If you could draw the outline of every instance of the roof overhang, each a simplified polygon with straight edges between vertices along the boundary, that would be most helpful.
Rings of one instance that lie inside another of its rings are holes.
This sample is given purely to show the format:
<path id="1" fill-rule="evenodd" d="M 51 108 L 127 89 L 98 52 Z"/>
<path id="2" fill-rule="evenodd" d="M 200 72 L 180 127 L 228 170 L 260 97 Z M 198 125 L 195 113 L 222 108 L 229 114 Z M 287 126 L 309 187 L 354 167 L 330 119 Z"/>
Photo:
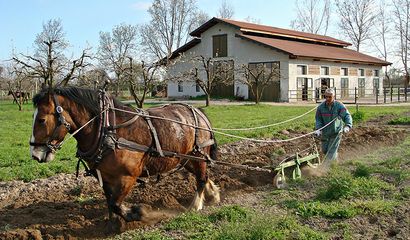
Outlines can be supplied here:
<path id="1" fill-rule="evenodd" d="M 383 66 L 387 66 L 393 64 L 391 63 L 386 61 L 382 61 L 382 60 L 376 62 L 376 61 L 369 60 L 365 61 L 357 60 L 342 58 L 328 58 L 309 55 L 304 55 L 296 54 L 293 52 L 273 46 L 263 42 L 252 39 L 252 36 L 243 35 L 239 34 L 236 34 L 235 36 L 242 39 L 258 44 L 283 53 L 289 55 L 290 60 L 291 59 L 307 59 L 317 61 L 342 62 L 340 63 L 362 64 L 368 65 Z M 332 46 L 328 46 L 326 47 L 332 48 Z M 346 49 L 344 48 L 339 48 L 342 49 Z"/>
<path id="2" fill-rule="evenodd" d="M 316 39 L 299 36 L 285 34 L 275 33 L 257 30 L 242 28 L 239 30 L 246 34 L 247 33 L 253 33 L 266 35 L 280 37 L 286 38 L 290 38 L 294 39 L 307 41 L 333 45 L 337 46 L 346 47 L 344 46 L 349 46 L 352 44 L 349 44 L 337 42 L 327 40 L 327 41 Z"/>

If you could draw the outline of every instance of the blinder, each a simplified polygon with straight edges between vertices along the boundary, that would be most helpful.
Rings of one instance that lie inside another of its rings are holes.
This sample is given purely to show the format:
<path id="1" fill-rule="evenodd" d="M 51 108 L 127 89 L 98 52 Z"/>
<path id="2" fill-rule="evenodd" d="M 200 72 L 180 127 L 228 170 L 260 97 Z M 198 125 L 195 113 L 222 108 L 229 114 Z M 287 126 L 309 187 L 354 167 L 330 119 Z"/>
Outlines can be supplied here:
<path id="1" fill-rule="evenodd" d="M 71 128 L 70 124 L 68 123 L 63 115 L 64 110 L 59 103 L 58 98 L 56 94 L 53 94 L 53 100 L 56 107 L 55 109 L 55 113 L 57 121 L 57 125 L 53 131 L 52 135 L 46 143 L 41 143 L 29 142 L 30 146 L 35 146 L 39 147 L 40 146 L 47 147 L 51 152 L 55 152 L 61 148 L 61 144 L 60 143 L 54 144 L 51 142 L 56 139 L 54 139 L 60 126 L 63 125 L 67 130 L 69 132 Z"/>

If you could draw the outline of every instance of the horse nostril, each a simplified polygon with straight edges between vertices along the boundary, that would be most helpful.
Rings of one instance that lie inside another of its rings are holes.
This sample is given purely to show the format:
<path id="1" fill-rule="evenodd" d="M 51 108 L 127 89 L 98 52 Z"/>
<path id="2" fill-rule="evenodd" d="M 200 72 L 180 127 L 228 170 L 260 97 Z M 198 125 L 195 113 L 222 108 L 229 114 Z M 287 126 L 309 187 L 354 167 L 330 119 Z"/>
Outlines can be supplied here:
<path id="1" fill-rule="evenodd" d="M 37 156 L 33 155 L 32 158 L 34 160 L 38 161 L 40 163 L 43 161 Z"/>

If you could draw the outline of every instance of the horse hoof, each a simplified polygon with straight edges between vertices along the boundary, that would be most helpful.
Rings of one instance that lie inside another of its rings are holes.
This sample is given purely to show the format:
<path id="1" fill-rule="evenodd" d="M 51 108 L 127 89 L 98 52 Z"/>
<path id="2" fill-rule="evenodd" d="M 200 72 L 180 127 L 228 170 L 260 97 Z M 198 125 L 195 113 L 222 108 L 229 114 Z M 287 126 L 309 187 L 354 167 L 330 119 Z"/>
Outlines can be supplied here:
<path id="1" fill-rule="evenodd" d="M 111 218 L 113 219 L 109 219 L 107 223 L 106 223 L 104 228 L 105 232 L 105 234 L 109 235 L 113 233 L 120 233 L 121 226 L 121 222 L 120 219 L 116 218 Z"/>
<path id="2" fill-rule="evenodd" d="M 144 216 L 146 216 L 146 210 L 145 212 L 144 208 L 137 206 L 133 206 L 129 212 L 126 215 L 124 219 L 128 222 L 133 221 L 142 221 Z"/>

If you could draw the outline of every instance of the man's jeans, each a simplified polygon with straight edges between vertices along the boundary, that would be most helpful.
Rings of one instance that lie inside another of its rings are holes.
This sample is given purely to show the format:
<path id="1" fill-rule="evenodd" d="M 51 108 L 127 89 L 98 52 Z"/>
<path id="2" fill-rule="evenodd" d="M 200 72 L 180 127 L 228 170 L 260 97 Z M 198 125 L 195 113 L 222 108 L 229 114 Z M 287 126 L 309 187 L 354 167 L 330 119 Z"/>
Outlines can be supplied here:
<path id="1" fill-rule="evenodd" d="M 330 164 L 334 163 L 337 158 L 337 152 L 340 144 L 341 138 L 341 133 L 338 134 L 330 137 L 324 138 L 322 138 L 322 151 L 325 155 L 324 161 L 325 163 L 330 165 Z"/>

